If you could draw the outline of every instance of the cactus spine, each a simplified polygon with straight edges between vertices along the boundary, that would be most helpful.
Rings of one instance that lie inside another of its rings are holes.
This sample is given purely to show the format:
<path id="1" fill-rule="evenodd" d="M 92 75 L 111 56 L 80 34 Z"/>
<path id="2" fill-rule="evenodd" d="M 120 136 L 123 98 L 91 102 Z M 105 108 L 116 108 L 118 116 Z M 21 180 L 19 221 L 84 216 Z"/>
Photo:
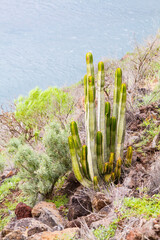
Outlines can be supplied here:
<path id="1" fill-rule="evenodd" d="M 96 108 L 95 101 L 96 95 L 94 74 L 93 57 L 91 53 L 87 53 L 86 57 L 87 73 L 84 77 L 85 110 L 86 141 L 87 144 L 82 146 L 80 140 L 76 123 L 72 122 L 70 126 L 72 135 L 69 138 L 69 145 L 72 161 L 73 170 L 78 181 L 82 183 L 85 187 L 90 187 L 92 184 L 97 189 L 101 178 L 108 183 L 111 181 L 119 181 L 121 174 L 121 170 L 123 155 L 123 149 L 125 129 L 126 96 L 126 85 L 122 81 L 122 72 L 120 68 L 117 69 L 115 75 L 115 84 L 113 106 L 113 114 L 111 117 L 111 109 L 109 101 L 105 103 L 104 90 L 104 63 L 99 61 L 98 68 L 97 91 L 98 105 L 97 110 L 98 114 L 96 123 Z M 124 164 L 129 167 L 131 165 L 132 155 L 132 148 L 128 147 L 127 156 Z"/>

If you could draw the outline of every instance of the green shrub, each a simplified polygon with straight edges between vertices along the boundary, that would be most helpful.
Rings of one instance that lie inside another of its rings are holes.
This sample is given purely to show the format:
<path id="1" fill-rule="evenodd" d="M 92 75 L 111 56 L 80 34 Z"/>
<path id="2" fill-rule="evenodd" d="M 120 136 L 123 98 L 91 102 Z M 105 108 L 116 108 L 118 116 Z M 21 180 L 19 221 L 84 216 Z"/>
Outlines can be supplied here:
<path id="1" fill-rule="evenodd" d="M 48 126 L 46 126 L 45 130 L 45 134 L 43 138 L 43 140 L 48 156 L 56 162 L 62 164 L 61 168 L 67 168 L 71 166 L 71 164 L 69 160 L 70 158 L 68 143 L 68 129 L 62 129 L 58 123 L 54 122 L 53 122 Z"/>
<path id="2" fill-rule="evenodd" d="M 50 87 L 44 91 L 43 91 L 37 87 L 36 88 L 30 91 L 28 97 L 25 97 L 21 96 L 16 100 L 15 101 L 15 106 L 16 108 L 15 113 L 15 117 L 17 121 L 23 124 L 26 128 L 26 135 L 28 135 L 28 138 L 34 136 L 38 137 L 39 133 L 39 129 L 40 131 L 45 125 L 54 120 L 58 121 L 64 129 L 66 124 L 68 115 L 70 114 L 73 109 L 73 100 L 69 93 L 63 91 L 63 90 L 56 88 Z"/>
<path id="3" fill-rule="evenodd" d="M 67 130 L 61 128 L 61 124 L 54 122 L 47 126 L 43 141 L 46 148 L 46 153 L 39 153 L 30 146 L 20 139 L 12 138 L 8 145 L 8 154 L 13 158 L 15 165 L 19 170 L 19 177 L 23 180 L 23 184 L 20 184 L 20 187 L 27 196 L 28 194 L 28 204 L 34 204 L 37 200 L 39 195 L 44 197 L 51 192 L 55 184 L 60 177 L 64 176 L 67 171 L 71 169 L 71 163 L 69 155 L 67 138 L 68 134 Z"/>

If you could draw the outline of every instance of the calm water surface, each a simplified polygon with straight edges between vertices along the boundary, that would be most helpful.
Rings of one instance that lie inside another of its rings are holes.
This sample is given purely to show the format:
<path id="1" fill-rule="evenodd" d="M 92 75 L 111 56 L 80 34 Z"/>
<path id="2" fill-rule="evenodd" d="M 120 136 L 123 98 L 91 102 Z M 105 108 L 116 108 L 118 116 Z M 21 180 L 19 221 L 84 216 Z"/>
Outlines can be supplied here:
<path id="1" fill-rule="evenodd" d="M 88 51 L 92 51 L 95 63 L 101 60 L 105 57 L 120 58 L 128 51 L 131 51 L 134 47 L 134 39 L 140 44 L 148 36 L 156 33 L 160 25 L 160 1 L 158 0 L 95 0 L 1 0 L 0 3 L 0 104 L 5 104 L 10 100 L 12 101 L 21 94 L 25 95 L 32 89 L 37 86 L 45 90 L 49 86 L 55 86 L 59 87 L 68 86 L 79 81 L 84 74 L 86 69 L 85 62 L 85 55 Z"/>

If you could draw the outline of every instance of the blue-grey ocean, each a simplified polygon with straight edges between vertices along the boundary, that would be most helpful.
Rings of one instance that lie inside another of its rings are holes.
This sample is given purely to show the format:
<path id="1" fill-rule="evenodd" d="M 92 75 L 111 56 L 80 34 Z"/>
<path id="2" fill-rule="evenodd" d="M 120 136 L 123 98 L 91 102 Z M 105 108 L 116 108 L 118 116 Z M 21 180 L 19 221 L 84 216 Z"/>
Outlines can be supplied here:
<path id="1" fill-rule="evenodd" d="M 104 58 L 121 58 L 125 53 L 134 49 L 135 42 L 142 43 L 150 35 L 155 35 L 160 25 L 160 0 L 84 0 L 0 0 L 0 104 L 6 104 L 10 101 L 12 101 L 20 95 L 27 95 L 30 90 L 37 86 L 44 89 L 50 86 L 55 86 L 60 87 L 69 86 L 82 78 L 86 71 L 85 60 L 85 55 L 88 51 L 92 51 L 94 58 L 94 63 L 97 63 Z"/>

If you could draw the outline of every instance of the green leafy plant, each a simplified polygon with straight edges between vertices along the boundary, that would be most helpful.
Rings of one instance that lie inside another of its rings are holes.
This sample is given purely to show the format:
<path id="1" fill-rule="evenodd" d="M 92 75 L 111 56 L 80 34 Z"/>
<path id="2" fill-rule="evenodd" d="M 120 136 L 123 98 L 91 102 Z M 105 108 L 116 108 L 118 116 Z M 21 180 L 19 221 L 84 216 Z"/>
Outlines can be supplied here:
<path id="1" fill-rule="evenodd" d="M 17 175 L 16 175 L 11 178 L 5 179 L 1 186 L 0 187 L 0 202 L 4 200 L 4 199 L 10 192 L 10 190 L 14 190 L 18 185 L 18 184 L 20 181 L 21 180 L 19 176 Z"/>
<path id="2" fill-rule="evenodd" d="M 58 195 L 60 196 L 56 195 L 58 196 L 54 196 L 52 200 L 46 200 L 49 202 L 53 202 L 56 206 L 58 208 L 61 206 L 63 206 L 67 204 L 68 204 L 69 200 L 66 195 Z"/>
<path id="3" fill-rule="evenodd" d="M 95 105 L 96 93 L 94 75 L 93 57 L 91 53 L 87 53 L 86 57 L 87 69 L 87 74 L 84 78 L 85 109 L 85 115 L 86 139 L 87 145 L 81 145 L 81 143 L 78 132 L 78 128 L 76 122 L 72 122 L 70 125 L 71 133 L 72 134 L 69 138 L 69 145 L 72 162 L 72 167 L 78 181 L 87 187 L 91 187 L 92 181 L 96 186 L 102 177 L 107 183 L 113 180 L 119 180 L 121 173 L 121 168 L 123 157 L 123 150 L 125 130 L 126 93 L 126 85 L 122 81 L 122 72 L 120 68 L 116 69 L 115 80 L 114 98 L 113 105 L 113 112 L 111 117 L 111 109 L 109 101 L 105 103 L 104 92 L 104 63 L 99 61 L 98 68 L 97 93 L 98 97 L 97 116 L 96 120 L 96 103 Z M 132 147 L 129 147 L 127 155 L 127 159 L 125 162 L 126 166 L 130 166 L 132 157 Z"/>
<path id="4" fill-rule="evenodd" d="M 124 198 L 123 204 L 125 208 L 124 208 L 122 212 L 128 213 L 130 216 L 136 215 L 135 216 L 139 215 L 144 217 L 145 218 L 154 218 L 158 216 L 160 212 L 160 196 L 159 194 L 157 195 L 153 195 L 152 198 L 145 196 L 141 198 Z"/>
<path id="5" fill-rule="evenodd" d="M 0 232 L 8 222 L 14 217 L 15 217 L 14 211 L 16 207 L 19 202 L 23 202 L 26 203 L 26 199 L 19 189 L 18 187 L 22 180 L 21 179 L 18 175 L 15 175 L 10 178 L 5 179 L 3 183 L 1 184 L 0 189 Z"/>
<path id="6" fill-rule="evenodd" d="M 110 227 L 106 228 L 103 226 L 101 226 L 94 230 L 93 233 L 97 240 L 108 240 L 112 237 L 114 237 L 117 227 L 119 220 L 120 219 L 116 219 L 108 226 Z"/>
<path id="7" fill-rule="evenodd" d="M 25 132 L 26 138 L 31 139 L 29 138 L 35 137 L 35 140 L 37 140 L 39 136 L 40 131 L 44 125 L 56 119 L 61 125 L 64 129 L 67 122 L 67 119 L 69 115 L 73 110 L 74 103 L 72 98 L 69 93 L 63 91 L 63 90 L 56 88 L 50 87 L 44 91 L 43 91 L 37 87 L 36 88 L 32 90 L 29 92 L 29 96 L 27 97 L 20 96 L 16 101 L 15 99 L 15 116 L 16 120 L 25 126 Z"/>
<path id="8" fill-rule="evenodd" d="M 135 149 L 139 152 L 143 152 L 143 148 L 147 146 L 149 144 L 151 144 L 155 136 L 159 134 L 160 130 L 160 125 L 159 125 L 157 120 L 155 119 L 149 118 L 151 119 L 148 119 L 144 120 L 142 124 L 141 125 L 144 129 L 141 135 L 141 139 L 138 143 L 134 145 Z M 158 141 L 155 147 L 160 148 L 160 144 Z"/>

